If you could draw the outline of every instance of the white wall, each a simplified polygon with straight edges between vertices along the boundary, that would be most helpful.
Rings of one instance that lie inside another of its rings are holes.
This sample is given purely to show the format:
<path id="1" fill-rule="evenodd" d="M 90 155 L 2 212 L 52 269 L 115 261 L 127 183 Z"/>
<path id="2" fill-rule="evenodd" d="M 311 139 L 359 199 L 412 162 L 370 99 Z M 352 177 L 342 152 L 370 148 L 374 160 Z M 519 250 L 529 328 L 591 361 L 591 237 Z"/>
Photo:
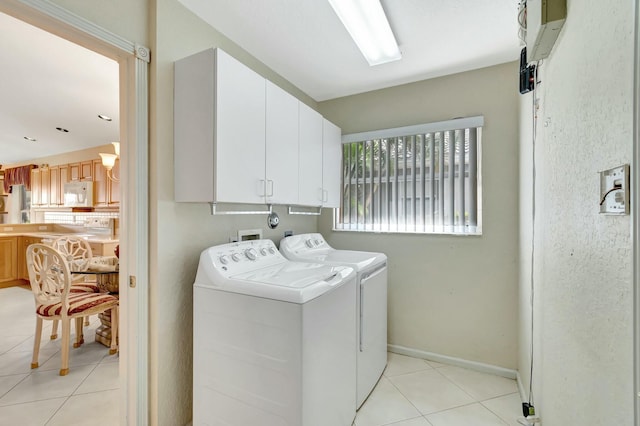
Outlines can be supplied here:
<path id="1" fill-rule="evenodd" d="M 600 197 L 598 171 L 631 162 L 632 152 L 633 60 L 633 2 L 605 2 L 594 0 L 568 0 L 568 18 L 551 55 L 542 65 L 541 82 L 537 94 L 540 100 L 536 144 L 536 235 L 534 318 L 534 403 L 545 425 L 633 425 L 633 363 L 632 248 L 629 216 L 606 216 L 598 214 Z M 521 310 L 519 370 L 527 385 L 529 369 L 530 287 L 529 271 L 531 250 L 531 131 L 522 138 L 521 216 L 522 236 Z M 522 128 L 532 119 L 531 106 L 532 96 L 522 97 Z"/>
<path id="2" fill-rule="evenodd" d="M 156 17 L 152 21 L 151 110 L 150 174 L 151 184 L 151 256 L 153 264 L 151 271 L 151 352 L 154 356 L 151 365 L 151 379 L 152 423 L 171 426 L 185 424 L 191 419 L 192 387 L 192 288 L 201 251 L 210 246 L 228 242 L 238 229 L 262 228 L 264 237 L 279 242 L 285 230 L 292 230 L 296 233 L 317 232 L 317 218 L 307 216 L 289 216 L 283 207 L 276 208 L 281 220 L 277 229 L 271 230 L 267 228 L 266 216 L 211 216 L 208 204 L 174 203 L 174 192 L 181 188 L 174 188 L 173 165 L 173 61 L 211 47 L 220 47 L 264 76 L 313 106 L 315 102 L 248 54 L 224 36 L 192 14 L 175 0 L 157 0 L 155 10 Z"/>
<path id="3" fill-rule="evenodd" d="M 483 236 L 414 235 L 332 232 L 332 219 L 329 212 L 322 215 L 319 229 L 334 247 L 385 252 L 389 259 L 389 343 L 429 352 L 515 369 L 517 364 L 518 208 L 518 96 L 517 63 L 511 63 L 319 103 L 320 112 L 343 129 L 343 134 L 438 121 L 464 116 L 485 115 L 482 145 L 482 182 Z"/>

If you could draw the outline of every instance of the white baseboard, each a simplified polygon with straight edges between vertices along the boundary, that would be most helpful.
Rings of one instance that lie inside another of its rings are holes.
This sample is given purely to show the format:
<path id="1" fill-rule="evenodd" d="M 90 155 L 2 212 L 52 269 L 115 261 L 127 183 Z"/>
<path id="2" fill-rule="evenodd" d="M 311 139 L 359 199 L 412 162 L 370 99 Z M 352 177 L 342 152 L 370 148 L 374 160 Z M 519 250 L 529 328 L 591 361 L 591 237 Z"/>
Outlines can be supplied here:
<path id="1" fill-rule="evenodd" d="M 503 377 L 517 380 L 521 396 L 524 395 L 517 371 L 493 365 L 463 359 L 435 353 L 418 350 L 397 345 L 393 345 L 389 344 L 387 347 L 389 352 L 400 354 L 422 359 L 465 368 L 480 372 L 497 375 Z"/>
<path id="2" fill-rule="evenodd" d="M 522 379 L 519 372 L 517 372 L 517 376 L 516 379 L 519 392 L 522 401 L 524 402 L 528 401 L 528 397 L 526 393 Z"/>

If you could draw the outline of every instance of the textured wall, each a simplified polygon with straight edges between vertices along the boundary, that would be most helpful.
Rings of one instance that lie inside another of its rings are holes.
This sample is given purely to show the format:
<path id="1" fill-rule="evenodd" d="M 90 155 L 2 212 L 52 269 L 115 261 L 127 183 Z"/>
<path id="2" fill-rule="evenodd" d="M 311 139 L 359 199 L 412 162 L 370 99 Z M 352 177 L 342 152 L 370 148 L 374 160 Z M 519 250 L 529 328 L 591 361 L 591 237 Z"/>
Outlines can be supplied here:
<path id="1" fill-rule="evenodd" d="M 211 216 L 208 204 L 174 203 L 174 191 L 173 172 L 173 61 L 211 47 L 219 46 L 272 81 L 314 106 L 315 102 L 242 50 L 232 42 L 189 12 L 175 0 L 157 0 L 154 12 L 156 16 L 152 20 L 151 115 L 150 177 L 151 183 L 151 255 L 153 266 L 151 272 L 151 352 L 153 356 L 151 367 L 152 424 L 172 426 L 186 424 L 191 419 L 192 391 L 192 288 L 201 251 L 210 246 L 228 242 L 238 229 L 263 228 L 263 236 L 278 242 L 283 235 L 284 230 L 292 230 L 297 233 L 317 232 L 317 218 L 307 216 L 289 216 L 283 207 L 276 208 L 282 222 L 276 230 L 267 229 L 266 216 Z"/>
<path id="2" fill-rule="evenodd" d="M 319 103 L 320 112 L 344 129 L 342 134 L 437 121 L 463 116 L 485 115 L 482 148 L 482 192 L 483 236 L 414 235 L 332 232 L 332 216 L 328 211 L 321 217 L 320 230 L 334 247 L 385 252 L 389 259 L 389 298 L 388 305 L 389 343 L 460 358 L 515 369 L 517 364 L 518 205 L 518 123 L 517 64 L 511 63 Z"/>
<path id="3" fill-rule="evenodd" d="M 545 425 L 631 425 L 633 421 L 633 321 L 630 216 L 599 216 L 599 171 L 630 162 L 632 151 L 633 27 L 633 2 L 573 1 L 569 0 L 567 20 L 552 54 L 543 64 L 539 90 L 540 106 L 537 141 L 536 230 L 534 347 L 536 360 L 534 374 L 535 400 Z M 520 370 L 527 382 L 529 342 L 521 342 Z M 521 333 L 528 336 L 528 301 L 521 300 L 523 311 Z M 530 193 L 531 176 L 522 174 L 522 194 Z M 522 227 L 531 227 L 531 214 L 523 209 Z M 527 297 L 530 283 L 528 277 L 523 277 L 522 296 Z M 523 151 L 531 149 L 531 137 L 522 139 Z M 531 106 L 531 97 L 523 97 L 523 110 Z M 523 242 L 527 257 L 531 253 Z"/>

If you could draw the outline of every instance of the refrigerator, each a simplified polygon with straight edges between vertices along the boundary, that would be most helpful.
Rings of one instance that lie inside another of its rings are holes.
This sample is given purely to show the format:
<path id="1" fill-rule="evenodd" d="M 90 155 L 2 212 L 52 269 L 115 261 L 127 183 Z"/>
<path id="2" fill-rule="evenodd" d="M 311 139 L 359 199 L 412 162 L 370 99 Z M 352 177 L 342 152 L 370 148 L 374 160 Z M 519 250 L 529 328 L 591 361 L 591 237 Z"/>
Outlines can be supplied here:
<path id="1" fill-rule="evenodd" d="M 7 198 L 6 208 L 7 214 L 1 216 L 5 216 L 5 220 L 4 223 L 30 223 L 30 213 L 31 193 L 30 191 L 26 191 L 24 185 L 12 185 L 10 193 Z"/>

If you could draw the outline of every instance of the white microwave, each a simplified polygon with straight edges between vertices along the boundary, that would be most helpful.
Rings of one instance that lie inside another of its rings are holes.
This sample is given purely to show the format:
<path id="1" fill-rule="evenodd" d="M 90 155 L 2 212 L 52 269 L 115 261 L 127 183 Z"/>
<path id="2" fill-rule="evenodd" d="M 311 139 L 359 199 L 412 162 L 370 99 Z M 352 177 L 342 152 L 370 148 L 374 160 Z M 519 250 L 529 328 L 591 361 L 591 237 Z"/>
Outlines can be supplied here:
<path id="1" fill-rule="evenodd" d="M 93 207 L 94 200 L 93 197 L 93 188 L 94 182 L 90 181 L 79 181 L 77 182 L 68 182 L 64 184 L 64 206 L 69 207 Z"/>

